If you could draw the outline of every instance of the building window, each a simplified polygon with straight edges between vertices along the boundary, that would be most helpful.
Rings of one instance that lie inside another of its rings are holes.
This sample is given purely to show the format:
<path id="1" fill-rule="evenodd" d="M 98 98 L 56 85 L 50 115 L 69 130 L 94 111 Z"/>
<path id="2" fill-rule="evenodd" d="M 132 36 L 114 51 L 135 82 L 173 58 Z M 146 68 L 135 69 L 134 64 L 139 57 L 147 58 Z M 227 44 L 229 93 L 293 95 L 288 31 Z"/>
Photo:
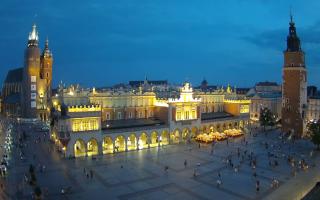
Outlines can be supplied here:
<path id="1" fill-rule="evenodd" d="M 133 118 L 132 117 L 132 112 L 129 112 L 129 119 Z"/>
<path id="2" fill-rule="evenodd" d="M 118 118 L 116 119 L 121 119 L 122 115 L 121 117 L 121 112 L 118 112 L 118 116 L 117 114 Z"/>
<path id="3" fill-rule="evenodd" d="M 139 112 L 138 117 L 138 118 L 142 118 L 142 112 Z"/>
<path id="4" fill-rule="evenodd" d="M 196 119 L 196 113 L 194 109 L 192 112 L 192 119 Z"/>
<path id="5" fill-rule="evenodd" d="M 151 117 L 153 117 L 153 112 L 151 110 L 149 113 L 150 118 Z"/>
<path id="6" fill-rule="evenodd" d="M 185 114 L 185 119 L 187 119 L 188 121 L 189 117 L 189 111 L 186 111 Z"/>
<path id="7" fill-rule="evenodd" d="M 31 82 L 35 83 L 36 81 L 36 76 L 31 76 Z"/>
<path id="8" fill-rule="evenodd" d="M 106 114 L 106 120 L 110 120 L 110 113 L 108 111 Z"/>
<path id="9" fill-rule="evenodd" d="M 177 120 L 181 120 L 181 112 L 177 112 L 176 120 L 177 118 Z"/>

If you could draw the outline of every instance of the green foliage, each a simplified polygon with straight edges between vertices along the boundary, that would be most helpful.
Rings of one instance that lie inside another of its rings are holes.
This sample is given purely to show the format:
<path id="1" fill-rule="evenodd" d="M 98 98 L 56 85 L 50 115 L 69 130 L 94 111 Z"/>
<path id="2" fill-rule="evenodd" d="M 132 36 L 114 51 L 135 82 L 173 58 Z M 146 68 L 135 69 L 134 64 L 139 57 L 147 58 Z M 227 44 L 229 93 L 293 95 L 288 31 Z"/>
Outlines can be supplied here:
<path id="1" fill-rule="evenodd" d="M 317 145 L 318 150 L 320 146 L 320 120 L 312 122 L 311 122 L 307 124 L 308 131 L 311 137 L 311 141 L 316 145 Z"/>
<path id="2" fill-rule="evenodd" d="M 275 126 L 276 124 L 276 118 L 272 112 L 271 111 L 271 110 L 265 107 L 260 109 L 260 119 L 259 117 L 260 125 L 263 126 L 265 128 L 267 126 Z"/>

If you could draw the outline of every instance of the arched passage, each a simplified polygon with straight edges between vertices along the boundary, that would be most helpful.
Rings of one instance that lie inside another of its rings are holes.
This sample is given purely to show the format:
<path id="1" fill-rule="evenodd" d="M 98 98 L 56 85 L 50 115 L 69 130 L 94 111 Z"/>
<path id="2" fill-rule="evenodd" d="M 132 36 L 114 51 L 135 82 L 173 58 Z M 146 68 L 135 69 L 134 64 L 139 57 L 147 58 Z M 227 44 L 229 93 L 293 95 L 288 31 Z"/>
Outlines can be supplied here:
<path id="1" fill-rule="evenodd" d="M 87 144 L 87 155 L 89 156 L 98 155 L 98 144 L 96 139 L 93 138 L 89 140 Z"/>
<path id="2" fill-rule="evenodd" d="M 189 140 L 191 136 L 191 133 L 189 129 L 187 128 L 185 128 L 182 133 L 182 139 L 185 141 Z"/>
<path id="3" fill-rule="evenodd" d="M 138 144 L 138 148 L 141 149 L 148 148 L 148 138 L 147 134 L 143 132 L 139 137 Z"/>
<path id="4" fill-rule="evenodd" d="M 239 128 L 244 128 L 244 124 L 243 120 L 240 120 L 239 124 Z"/>
<path id="5" fill-rule="evenodd" d="M 136 135 L 132 133 L 132 135 L 131 133 L 127 140 L 127 149 L 130 150 L 136 150 L 137 148 L 137 142 Z"/>
<path id="6" fill-rule="evenodd" d="M 155 131 L 154 130 L 151 134 L 150 148 L 151 147 L 157 147 L 158 145 L 158 133 Z"/>
<path id="7" fill-rule="evenodd" d="M 83 140 L 79 139 L 75 142 L 74 147 L 74 156 L 77 157 L 86 156 L 86 149 L 85 142 Z"/>
<path id="8" fill-rule="evenodd" d="M 192 137 L 195 138 L 197 136 L 198 132 L 198 128 L 196 127 L 192 127 L 191 132 Z"/>
<path id="9" fill-rule="evenodd" d="M 236 122 L 234 122 L 234 128 L 238 129 L 236 128 L 238 128 L 238 123 Z"/>
<path id="10" fill-rule="evenodd" d="M 210 125 L 209 128 L 209 133 L 215 132 L 215 128 L 214 125 Z"/>
<path id="11" fill-rule="evenodd" d="M 115 144 L 114 146 L 115 152 L 122 152 L 126 150 L 125 145 L 125 140 L 124 136 L 120 135 L 121 136 L 117 136 L 115 140 Z"/>
<path id="12" fill-rule="evenodd" d="M 103 154 L 113 153 L 113 142 L 111 137 L 104 137 L 102 144 L 102 146 Z"/>
<path id="13" fill-rule="evenodd" d="M 176 144 L 180 142 L 180 133 L 179 129 L 177 129 L 170 134 L 170 138 L 172 143 Z"/>
<path id="14" fill-rule="evenodd" d="M 223 131 L 221 129 L 221 125 L 219 124 L 217 124 L 216 127 L 217 131 L 219 132 Z"/>
<path id="15" fill-rule="evenodd" d="M 207 127 L 206 126 L 202 126 L 202 133 L 207 133 Z"/>
<path id="16" fill-rule="evenodd" d="M 223 131 L 227 129 L 227 127 L 225 123 L 224 122 L 222 129 Z"/>
<path id="17" fill-rule="evenodd" d="M 169 137 L 168 132 L 169 131 L 166 130 L 162 131 L 160 138 L 160 143 L 161 145 L 165 145 L 169 144 Z"/>

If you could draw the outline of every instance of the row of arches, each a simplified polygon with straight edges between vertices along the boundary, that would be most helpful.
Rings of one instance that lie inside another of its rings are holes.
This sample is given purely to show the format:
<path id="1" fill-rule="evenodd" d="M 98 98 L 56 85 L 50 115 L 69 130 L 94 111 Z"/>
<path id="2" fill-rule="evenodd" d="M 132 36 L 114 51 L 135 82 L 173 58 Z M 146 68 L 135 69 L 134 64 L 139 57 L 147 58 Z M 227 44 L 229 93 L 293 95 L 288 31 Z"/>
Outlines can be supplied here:
<path id="1" fill-rule="evenodd" d="M 165 130 L 160 133 L 156 131 L 151 132 L 151 134 L 147 134 L 146 132 L 143 132 L 139 135 L 133 133 L 126 137 L 123 135 L 118 135 L 113 140 L 111 136 L 105 136 L 102 140 L 102 142 L 98 142 L 97 138 L 92 138 L 86 142 L 81 139 L 77 139 L 74 145 L 74 154 L 76 157 L 97 155 L 101 153 L 105 154 L 135 150 L 157 147 L 163 145 L 168 145 L 169 143 L 176 144 L 190 140 L 192 136 L 196 136 L 197 130 L 196 128 L 189 129 L 187 128 L 182 130 L 176 129 L 170 133 L 166 130 Z"/>
<path id="2" fill-rule="evenodd" d="M 228 122 L 220 124 L 221 123 L 214 124 L 204 125 L 200 127 L 200 132 L 206 133 L 207 132 L 221 132 L 228 129 L 231 129 L 236 128 L 234 129 L 242 128 L 240 129 L 244 128 L 245 122 L 241 120 L 242 121 L 236 122 Z"/>
<path id="3" fill-rule="evenodd" d="M 92 138 L 86 142 L 82 139 L 77 139 L 73 145 L 75 157 L 86 156 L 91 156 L 101 154 L 107 154 L 119 152 L 129 151 L 149 148 L 163 146 L 161 145 L 176 144 L 188 141 L 192 138 L 197 136 L 198 133 L 203 133 L 214 132 L 216 131 L 221 132 L 228 129 L 237 128 L 243 128 L 248 122 L 240 121 L 238 122 L 228 122 L 219 124 L 214 124 L 204 125 L 199 128 L 193 126 L 191 129 L 187 128 L 181 130 L 177 128 L 173 130 L 169 135 L 169 130 L 164 130 L 161 132 L 154 131 L 148 134 L 147 132 L 141 132 L 140 134 L 132 133 L 126 136 L 124 135 L 118 135 L 114 137 L 107 135 L 102 138 L 102 141 L 98 141 L 96 138 Z"/>

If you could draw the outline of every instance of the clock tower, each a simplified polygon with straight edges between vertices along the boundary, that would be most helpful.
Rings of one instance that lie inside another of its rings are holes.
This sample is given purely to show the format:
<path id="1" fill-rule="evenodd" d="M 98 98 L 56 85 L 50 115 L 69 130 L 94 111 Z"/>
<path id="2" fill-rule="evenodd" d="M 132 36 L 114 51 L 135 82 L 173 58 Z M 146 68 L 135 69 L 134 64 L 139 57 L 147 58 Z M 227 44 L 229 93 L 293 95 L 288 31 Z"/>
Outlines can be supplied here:
<path id="1" fill-rule="evenodd" d="M 305 121 L 306 110 L 307 104 L 307 70 L 305 64 L 305 57 L 304 53 L 301 48 L 300 40 L 297 34 L 295 24 L 291 15 L 291 19 L 289 25 L 289 34 L 287 37 L 287 48 L 284 52 L 283 80 L 282 91 L 282 130 L 283 132 L 292 134 L 295 137 L 299 138 L 304 135 L 306 126 Z"/>

